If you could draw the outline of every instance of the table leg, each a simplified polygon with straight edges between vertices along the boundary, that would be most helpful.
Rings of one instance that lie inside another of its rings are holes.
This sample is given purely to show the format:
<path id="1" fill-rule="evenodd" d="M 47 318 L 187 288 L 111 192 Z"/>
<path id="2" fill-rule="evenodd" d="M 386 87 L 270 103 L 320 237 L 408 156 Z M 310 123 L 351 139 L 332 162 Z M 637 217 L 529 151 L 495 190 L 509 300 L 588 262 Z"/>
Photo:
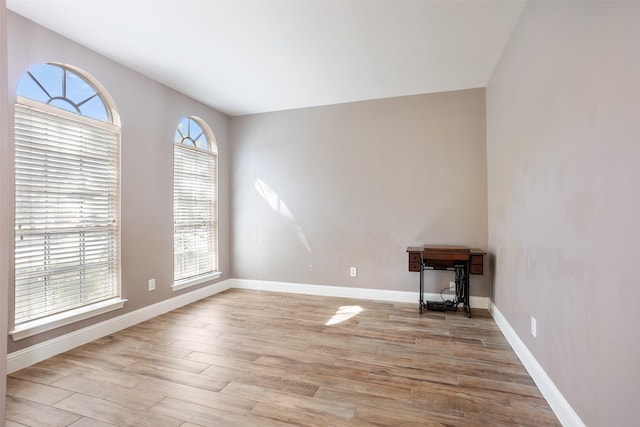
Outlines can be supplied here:
<path id="1" fill-rule="evenodd" d="M 470 267 L 469 262 L 466 262 L 465 265 L 464 296 L 465 307 L 467 311 L 467 315 L 469 319 L 471 317 L 470 300 L 469 292 L 470 288 L 470 275 L 469 270 L 470 272 Z"/>
<path id="2" fill-rule="evenodd" d="M 422 314 L 423 312 L 423 308 L 424 304 L 423 299 L 424 277 L 424 269 L 422 264 L 421 262 L 419 275 L 420 275 L 419 279 L 420 283 L 419 290 L 419 313 Z"/>

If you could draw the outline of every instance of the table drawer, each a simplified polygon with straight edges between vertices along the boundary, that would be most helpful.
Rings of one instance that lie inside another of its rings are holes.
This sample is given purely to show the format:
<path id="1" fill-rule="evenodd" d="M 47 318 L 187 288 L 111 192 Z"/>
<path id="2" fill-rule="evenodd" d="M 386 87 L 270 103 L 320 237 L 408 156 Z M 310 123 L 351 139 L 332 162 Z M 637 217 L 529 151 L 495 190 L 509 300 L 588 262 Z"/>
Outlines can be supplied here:
<path id="1" fill-rule="evenodd" d="M 418 271 L 418 273 L 421 269 L 420 266 L 420 262 L 410 262 L 409 265 L 409 271 Z"/>
<path id="2" fill-rule="evenodd" d="M 472 264 L 470 267 L 470 274 L 482 275 L 483 273 L 483 265 L 481 264 Z"/>
<path id="3" fill-rule="evenodd" d="M 478 264 L 482 265 L 483 263 L 483 256 L 481 255 L 471 255 L 471 264 Z"/>
<path id="4" fill-rule="evenodd" d="M 409 253 L 409 262 L 420 262 L 421 260 L 421 254 L 419 253 Z"/>

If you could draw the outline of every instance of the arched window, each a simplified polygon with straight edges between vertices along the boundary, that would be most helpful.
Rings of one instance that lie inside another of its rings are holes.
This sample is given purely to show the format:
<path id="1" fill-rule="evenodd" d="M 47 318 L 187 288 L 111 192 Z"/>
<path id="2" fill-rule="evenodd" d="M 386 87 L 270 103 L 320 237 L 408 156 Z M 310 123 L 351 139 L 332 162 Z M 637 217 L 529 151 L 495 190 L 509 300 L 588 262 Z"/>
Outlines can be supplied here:
<path id="1" fill-rule="evenodd" d="M 114 107 L 105 101 L 109 98 L 87 74 L 65 65 L 55 64 L 40 64 L 29 69 L 22 77 L 16 89 L 17 101 L 15 107 L 15 309 L 13 339 L 19 339 L 85 318 L 121 307 L 124 302 L 120 296 L 120 132 Z"/>
<path id="2" fill-rule="evenodd" d="M 21 78 L 16 91 L 17 95 L 65 110 L 76 113 L 105 122 L 111 122 L 109 110 L 97 89 L 71 69 L 60 65 L 50 64 L 40 64 L 30 68 Z"/>
<path id="3" fill-rule="evenodd" d="M 195 117 L 184 117 L 179 123 L 175 132 L 174 147 L 174 290 L 197 284 L 219 276 L 217 269 L 217 186 L 216 182 L 217 158 L 217 148 L 213 134 L 205 122 Z"/>

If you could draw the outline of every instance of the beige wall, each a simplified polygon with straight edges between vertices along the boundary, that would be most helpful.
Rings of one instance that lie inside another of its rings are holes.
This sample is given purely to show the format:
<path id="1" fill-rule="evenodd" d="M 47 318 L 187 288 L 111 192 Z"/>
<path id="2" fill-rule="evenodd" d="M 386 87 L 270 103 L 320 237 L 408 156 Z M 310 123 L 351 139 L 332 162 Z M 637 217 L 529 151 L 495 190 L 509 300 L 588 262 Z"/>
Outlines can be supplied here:
<path id="1" fill-rule="evenodd" d="M 14 351 L 90 324 L 159 302 L 187 291 L 173 292 L 170 288 L 173 278 L 172 159 L 175 128 L 180 118 L 186 115 L 198 115 L 211 126 L 217 139 L 219 156 L 219 232 L 220 268 L 223 273 L 221 280 L 230 277 L 229 244 L 229 152 L 228 117 L 102 56 L 43 28 L 13 13 L 8 11 L 9 98 L 11 106 L 15 101 L 15 88 L 21 75 L 32 65 L 49 61 L 63 62 L 76 66 L 91 74 L 105 86 L 114 99 L 122 121 L 121 179 L 122 193 L 121 203 L 122 225 L 122 294 L 128 301 L 124 309 L 120 310 L 63 328 L 16 342 L 9 340 L 9 351 Z M 13 210 L 4 208 L 1 217 L 13 228 Z M 156 291 L 148 292 L 147 282 L 151 277 L 156 279 Z M 2 158 L 3 168 L 9 167 L 12 156 Z M 10 272 L 9 283 L 13 280 Z M 10 108 L 10 121 L 13 113 Z M 8 244 L 13 247 L 9 238 Z"/>
<path id="2" fill-rule="evenodd" d="M 418 274 L 407 272 L 407 246 L 427 243 L 465 244 L 483 248 L 487 246 L 485 114 L 484 88 L 463 91 L 377 100 L 237 117 L 231 118 L 231 138 L 233 145 L 232 195 L 233 201 L 233 276 L 239 278 L 418 292 Z M 453 279 L 450 273 L 426 274 L 427 291 L 439 291 Z M 473 276 L 471 291 L 472 295 L 487 296 L 490 288 L 485 277 Z M 349 277 L 349 266 L 358 267 L 358 278 Z"/>
<path id="3" fill-rule="evenodd" d="M 494 302 L 580 417 L 589 426 L 640 426 L 640 335 L 638 327 L 640 244 L 640 2 L 529 2 L 487 89 L 487 130 L 490 251 L 495 255 Z M 530 317 L 537 318 L 537 339 L 530 334 Z"/>
<path id="4" fill-rule="evenodd" d="M 5 218 L 7 201 L 12 193 L 7 184 L 7 166 L 3 159 L 7 159 L 9 155 L 7 92 L 7 65 L 6 20 L 6 0 L 0 0 L 0 218 Z M 1 243 L 0 248 L 0 337 L 7 337 L 8 310 L 8 290 L 9 250 L 8 245 Z M 7 360 L 6 356 L 7 350 L 7 344 L 6 339 L 0 339 L 0 426 L 5 426 L 5 406 L 6 384 Z M 0 219 L 0 242 L 5 242 L 11 241 L 9 224 L 4 219 Z"/>

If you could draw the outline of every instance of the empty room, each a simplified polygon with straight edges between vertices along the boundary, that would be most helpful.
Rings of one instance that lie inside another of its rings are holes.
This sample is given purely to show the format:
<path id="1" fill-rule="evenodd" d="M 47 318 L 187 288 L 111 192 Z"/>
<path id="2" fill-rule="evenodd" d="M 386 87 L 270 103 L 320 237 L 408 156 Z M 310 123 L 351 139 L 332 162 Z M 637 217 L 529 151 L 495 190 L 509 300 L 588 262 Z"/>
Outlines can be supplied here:
<path id="1" fill-rule="evenodd" d="M 640 302 L 640 95 L 640 1 L 437 0 L 283 0 L 0 0 L 0 375 L 0 425 L 15 426 L 556 426 L 640 426 L 640 317 L 636 307 Z"/>

